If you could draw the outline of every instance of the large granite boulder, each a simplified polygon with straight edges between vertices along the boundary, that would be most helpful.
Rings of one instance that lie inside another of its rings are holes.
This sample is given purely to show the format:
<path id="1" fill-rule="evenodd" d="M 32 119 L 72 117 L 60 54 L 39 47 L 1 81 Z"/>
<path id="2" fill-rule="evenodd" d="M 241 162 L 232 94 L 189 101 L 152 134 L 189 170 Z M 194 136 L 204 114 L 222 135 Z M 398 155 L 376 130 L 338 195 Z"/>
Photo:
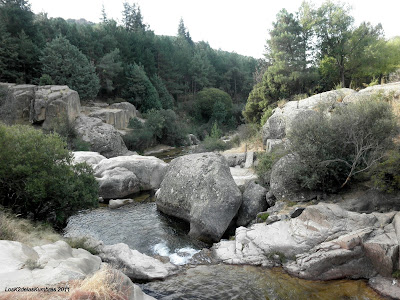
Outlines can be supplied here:
<path id="1" fill-rule="evenodd" d="M 267 121 L 263 127 L 262 131 L 263 143 L 265 146 L 268 139 L 283 139 L 291 129 L 292 124 L 299 119 L 306 119 L 316 113 L 316 108 L 321 107 L 322 109 L 331 108 L 337 103 L 342 101 L 346 96 L 355 92 L 354 90 L 345 88 L 339 90 L 324 92 L 299 101 L 291 101 L 287 103 L 281 108 L 276 108 L 272 116 Z"/>
<path id="2" fill-rule="evenodd" d="M 249 228 L 239 227 L 236 231 L 236 241 L 223 241 L 213 246 L 213 252 L 216 257 L 227 263 L 240 264 L 253 264 L 272 265 L 271 259 L 277 253 L 289 262 L 284 263 L 284 268 L 291 274 L 305 279 L 322 280 L 328 280 L 342 278 L 370 278 L 380 274 L 387 277 L 399 267 L 399 240 L 400 226 L 394 220 L 400 220 L 400 214 L 395 212 L 383 213 L 361 214 L 347 211 L 334 204 L 321 204 L 308 206 L 301 215 L 293 219 L 282 220 L 268 225 L 264 223 L 256 224 Z"/>
<path id="3" fill-rule="evenodd" d="M 190 223 L 190 230 L 189 235 L 197 239 L 208 242 L 218 241 L 222 236 L 237 213 L 242 201 L 242 196 L 240 191 L 233 179 L 227 161 L 223 156 L 213 153 L 190 154 L 174 159 L 170 164 L 161 185 L 160 189 L 156 195 L 157 208 L 161 211 L 167 214 L 184 220 Z"/>
<path id="4" fill-rule="evenodd" d="M 105 123 L 100 119 L 81 115 L 77 118 L 75 122 L 74 127 L 78 136 L 84 141 L 90 144 L 91 151 L 97 152 L 106 157 L 113 157 L 117 156 L 124 155 L 128 150 L 122 138 L 116 129 L 111 125 Z"/>
<path id="5" fill-rule="evenodd" d="M 172 274 L 176 271 L 177 267 L 169 263 L 164 263 L 156 259 L 129 248 L 129 246 L 123 243 L 118 243 L 120 244 L 108 245 L 103 247 L 101 251 L 100 256 L 103 260 L 111 264 L 116 268 L 120 268 L 125 275 L 134 280 L 144 280 L 163 279 Z"/>
<path id="6" fill-rule="evenodd" d="M 84 249 L 72 249 L 68 244 L 63 241 L 59 241 L 51 244 L 31 248 L 19 242 L 2 240 L 0 242 L 0 262 L 1 266 L 0 273 L 0 290 L 4 291 L 6 287 L 10 288 L 17 287 L 29 287 L 49 285 L 76 279 L 81 279 L 100 269 L 101 260 L 98 256 L 94 256 Z"/>
<path id="7" fill-rule="evenodd" d="M 47 130 L 51 130 L 60 126 L 66 126 L 65 122 L 73 123 L 75 119 L 79 116 L 81 108 L 79 95 L 76 91 L 72 90 L 67 86 L 41 86 L 36 88 L 35 97 L 32 103 L 31 114 L 31 121 L 34 123 L 38 123 L 43 122 L 42 127 Z"/>
<path id="8" fill-rule="evenodd" d="M 246 226 L 252 221 L 256 219 L 258 213 L 264 211 L 268 208 L 268 204 L 266 200 L 266 196 L 267 190 L 260 185 L 255 183 L 254 181 L 250 181 L 246 186 L 243 195 L 243 201 L 238 213 L 237 226 Z"/>
<path id="9" fill-rule="evenodd" d="M 9 95 L 5 97 L 0 101 L 0 109 L 1 111 L 0 116 L 6 123 L 11 124 L 17 123 L 18 124 L 30 124 L 30 117 L 31 105 L 33 100 L 35 96 L 36 86 L 34 85 L 25 85 L 27 84 L 20 85 L 5 83 L 0 83 L 0 88 L 5 90 L 5 92 Z"/>
<path id="10" fill-rule="evenodd" d="M 162 181 L 167 170 L 168 164 L 157 158 L 152 156 L 130 155 L 132 156 L 120 156 L 101 160 L 94 168 L 95 177 L 99 183 L 99 196 L 105 199 L 112 199 L 123 198 L 134 193 L 145 190 L 155 190 L 159 188 Z"/>
<path id="11" fill-rule="evenodd" d="M 289 154 L 279 159 L 273 166 L 271 171 L 270 182 L 270 192 L 274 195 L 277 200 L 285 200 L 298 202 L 301 201 L 308 201 L 318 197 L 318 192 L 306 190 L 301 188 L 293 171 L 295 168 L 298 160 L 297 155 L 293 154 Z"/>
<path id="12" fill-rule="evenodd" d="M 137 115 L 135 106 L 127 102 L 122 102 L 120 103 L 116 103 L 104 108 L 100 108 L 91 111 L 88 115 L 89 117 L 93 117 L 101 119 L 104 122 L 113 126 L 117 129 L 123 129 L 127 128 L 129 124 L 129 120 Z"/>
<path id="13" fill-rule="evenodd" d="M 400 97 L 400 82 L 395 82 L 387 84 L 371 86 L 361 90 L 359 92 L 350 94 L 346 96 L 343 100 L 344 103 L 349 103 L 353 102 L 369 100 L 374 99 L 378 100 L 379 99 L 388 99 L 386 100 L 399 99 Z"/>

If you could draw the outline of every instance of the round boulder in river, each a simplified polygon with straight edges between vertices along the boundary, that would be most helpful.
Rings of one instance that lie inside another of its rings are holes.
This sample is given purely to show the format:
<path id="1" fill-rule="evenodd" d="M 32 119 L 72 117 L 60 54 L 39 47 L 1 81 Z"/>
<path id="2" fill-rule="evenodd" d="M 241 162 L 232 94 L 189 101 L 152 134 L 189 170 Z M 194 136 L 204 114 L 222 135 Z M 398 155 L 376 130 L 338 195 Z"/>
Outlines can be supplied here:
<path id="1" fill-rule="evenodd" d="M 242 195 L 231 175 L 228 163 L 224 157 L 218 154 L 212 153 L 201 153 L 188 155 L 176 158 L 170 164 L 159 191 L 157 194 L 157 208 L 161 211 L 169 215 L 185 220 L 190 223 L 190 230 L 189 235 L 194 238 L 208 242 L 212 242 L 219 241 L 222 236 L 237 213 L 242 201 Z"/>

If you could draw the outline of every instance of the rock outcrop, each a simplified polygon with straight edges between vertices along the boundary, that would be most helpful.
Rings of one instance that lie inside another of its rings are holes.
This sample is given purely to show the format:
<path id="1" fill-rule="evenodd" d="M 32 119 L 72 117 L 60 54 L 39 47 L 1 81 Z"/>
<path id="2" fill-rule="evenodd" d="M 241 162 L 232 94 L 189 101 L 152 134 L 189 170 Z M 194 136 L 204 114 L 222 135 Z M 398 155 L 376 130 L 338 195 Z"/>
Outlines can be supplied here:
<path id="1" fill-rule="evenodd" d="M 328 280 L 342 278 L 370 278 L 378 275 L 387 276 L 399 268 L 399 242 L 400 212 L 361 214 L 347 211 L 334 204 L 321 204 L 308 206 L 297 218 L 278 221 L 269 225 L 263 223 L 254 225 L 249 228 L 240 227 L 236 229 L 236 241 L 223 241 L 213 246 L 213 252 L 216 257 L 227 263 L 240 264 L 259 264 L 269 266 L 274 265 L 273 257 L 278 253 L 286 271 L 295 276 L 307 279 L 320 280 Z"/>
<path id="2" fill-rule="evenodd" d="M 175 159 L 171 162 L 160 188 L 156 195 L 157 208 L 161 211 L 167 214 L 184 220 L 190 223 L 190 230 L 189 235 L 197 239 L 209 242 L 214 242 L 220 239 L 237 213 L 242 201 L 242 196 L 240 191 L 233 179 L 226 160 L 223 156 L 213 153 L 203 153 L 183 156 Z"/>
<path id="3" fill-rule="evenodd" d="M 305 99 L 297 101 L 291 101 L 287 103 L 281 108 L 276 108 L 272 116 L 267 121 L 263 127 L 262 132 L 264 146 L 266 144 L 268 139 L 281 139 L 285 138 L 291 127 L 294 122 L 300 119 L 306 119 L 317 112 L 315 110 L 318 106 L 322 107 L 331 108 L 339 102 L 342 102 L 347 95 L 355 93 L 355 90 L 345 88 L 339 90 L 331 91 L 315 95 Z"/>
<path id="4" fill-rule="evenodd" d="M 176 271 L 177 267 L 169 263 L 164 263 L 156 259 L 129 248 L 129 246 L 123 243 L 118 243 L 120 244 L 108 245 L 103 247 L 99 256 L 105 261 L 117 268 L 121 268 L 124 274 L 134 280 L 142 280 L 163 279 L 172 274 Z"/>
<path id="5" fill-rule="evenodd" d="M 75 121 L 74 127 L 78 136 L 84 141 L 90 144 L 91 151 L 98 152 L 102 155 L 106 157 L 113 157 L 123 155 L 128 152 L 125 144 L 117 130 L 111 125 L 105 123 L 100 119 L 96 118 L 88 117 L 81 115 Z"/>
<path id="6" fill-rule="evenodd" d="M 31 248 L 19 242 L 2 240 L 0 242 L 0 265 L 2 266 L 0 270 L 0 290 L 3 291 L 7 288 L 18 287 L 41 286 L 55 284 L 75 279 L 82 279 L 95 271 L 99 270 L 101 262 L 100 258 L 91 254 L 87 251 L 82 249 L 72 249 L 68 244 L 63 241 L 59 241 L 54 243 Z"/>
<path id="7" fill-rule="evenodd" d="M 94 166 L 94 170 L 95 176 L 99 183 L 99 196 L 105 199 L 110 199 L 123 198 L 134 193 L 145 190 L 155 190 L 159 188 L 162 181 L 167 170 L 168 164 L 155 157 L 149 156 L 132 155 L 130 156 L 121 156 L 108 159 L 104 159 Z"/>
<path id="8" fill-rule="evenodd" d="M 297 161 L 296 155 L 292 154 L 288 154 L 277 161 L 273 166 L 271 171 L 270 182 L 270 192 L 274 195 L 277 200 L 285 200 L 298 202 L 299 201 L 308 201 L 317 198 L 319 193 L 313 191 L 302 189 L 298 182 L 297 178 L 293 172 L 294 167 Z"/>
<path id="9" fill-rule="evenodd" d="M 83 151 L 75 151 L 77 152 L 73 152 L 74 159 L 74 163 L 80 163 L 85 162 L 90 165 L 93 166 L 97 165 L 101 160 L 106 159 L 107 158 L 101 155 L 97 152 Z"/>
<path id="10" fill-rule="evenodd" d="M 66 126 L 66 123 L 72 124 L 79 115 L 81 110 L 79 94 L 67 86 L 39 86 L 35 93 L 35 97 L 32 103 L 31 116 L 31 121 L 34 123 L 43 122 L 42 127 L 47 130 L 51 130 L 60 126 Z"/>
<path id="11" fill-rule="evenodd" d="M 95 107 L 96 109 L 92 108 L 88 114 L 89 117 L 93 117 L 101 119 L 104 122 L 113 126 L 117 129 L 126 129 L 129 124 L 129 120 L 137 116 L 136 107 L 130 103 L 126 102 L 122 102 L 120 103 L 115 103 L 109 106 L 105 107 Z"/>
<path id="12" fill-rule="evenodd" d="M 361 90 L 359 92 L 350 94 L 346 96 L 343 100 L 344 103 L 348 103 L 367 100 L 374 99 L 386 99 L 390 100 L 395 99 L 400 99 L 400 82 L 395 82 L 387 84 L 371 86 Z"/>

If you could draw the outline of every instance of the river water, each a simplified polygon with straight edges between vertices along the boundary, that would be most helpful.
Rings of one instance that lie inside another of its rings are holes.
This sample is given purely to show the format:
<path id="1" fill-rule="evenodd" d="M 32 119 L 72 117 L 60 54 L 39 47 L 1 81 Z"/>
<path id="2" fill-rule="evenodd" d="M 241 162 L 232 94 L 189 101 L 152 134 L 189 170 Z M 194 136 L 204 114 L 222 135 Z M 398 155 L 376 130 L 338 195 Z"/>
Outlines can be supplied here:
<path id="1" fill-rule="evenodd" d="M 168 256 L 172 263 L 183 266 L 186 270 L 178 275 L 172 276 L 163 281 L 157 281 L 140 285 L 144 291 L 157 299 L 168 300 L 174 299 L 179 300 L 189 299 L 198 300 L 206 299 L 227 300 L 233 299 L 254 300 L 290 300 L 294 299 L 305 300 L 317 299 L 322 300 L 371 300 L 384 299 L 376 293 L 362 280 L 346 280 L 322 282 L 318 281 L 308 281 L 289 276 L 280 268 L 268 269 L 260 267 L 250 266 L 218 265 L 201 265 L 195 266 L 187 264 L 193 255 L 209 245 L 190 239 L 187 235 L 189 229 L 188 224 L 158 212 L 152 198 L 146 194 L 138 197 L 135 203 L 116 209 L 110 209 L 105 206 L 94 210 L 81 212 L 71 217 L 64 231 L 66 236 L 76 236 L 89 235 L 108 244 L 125 243 L 134 249 L 151 256 L 157 255 Z M 168 161 L 187 152 L 187 148 L 178 148 L 156 156 Z"/>

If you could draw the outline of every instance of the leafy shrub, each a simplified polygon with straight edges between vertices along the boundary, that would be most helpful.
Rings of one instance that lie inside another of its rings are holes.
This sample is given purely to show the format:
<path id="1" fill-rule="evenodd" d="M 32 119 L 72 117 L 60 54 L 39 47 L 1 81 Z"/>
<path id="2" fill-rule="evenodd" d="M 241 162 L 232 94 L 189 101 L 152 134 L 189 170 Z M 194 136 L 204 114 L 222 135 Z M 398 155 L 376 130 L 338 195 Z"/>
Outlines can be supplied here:
<path id="1" fill-rule="evenodd" d="M 198 114 L 207 123 L 213 116 L 217 121 L 223 122 L 230 119 L 232 114 L 232 100 L 230 96 L 225 92 L 219 89 L 215 88 L 207 88 L 197 93 L 195 101 Z M 222 115 L 225 114 L 225 116 Z"/>
<path id="2" fill-rule="evenodd" d="M 230 143 L 226 143 L 223 141 L 221 139 L 209 136 L 206 136 L 206 137 L 202 143 L 202 146 L 208 151 L 223 151 L 228 149 L 231 148 L 231 144 Z"/>
<path id="3" fill-rule="evenodd" d="M 53 85 L 54 83 L 54 82 L 51 77 L 51 76 L 47 74 L 43 74 L 40 78 L 39 84 L 40 86 L 49 85 Z"/>
<path id="4" fill-rule="evenodd" d="M 57 227 L 64 226 L 67 218 L 80 209 L 98 206 L 98 186 L 90 166 L 84 163 L 73 165 L 72 155 L 67 149 L 66 144 L 58 134 L 45 134 L 39 130 L 26 126 L 10 126 L 0 125 L 0 204 L 11 209 L 25 217 L 31 217 L 35 220 L 45 220 Z"/>
<path id="5" fill-rule="evenodd" d="M 144 124 L 136 118 L 131 120 L 129 126 L 133 131 L 125 135 L 123 138 L 128 148 L 132 150 L 141 151 L 158 143 L 161 143 L 173 146 L 179 146 L 185 144 L 186 138 L 184 127 L 179 121 L 174 111 L 169 109 L 167 110 L 151 110 L 145 114 L 146 120 Z"/>
<path id="6" fill-rule="evenodd" d="M 302 186 L 309 189 L 334 190 L 347 184 L 349 180 L 357 174 L 368 170 L 381 159 L 382 155 L 392 144 L 392 138 L 396 131 L 395 118 L 388 103 L 381 101 L 362 101 L 344 106 L 335 109 L 330 117 L 321 112 L 302 120 L 295 122 L 289 135 L 292 151 L 299 155 L 299 165 L 294 171 Z"/>
<path id="7" fill-rule="evenodd" d="M 386 192 L 391 193 L 395 191 L 400 190 L 400 152 L 394 150 L 389 152 L 384 161 L 377 165 L 372 172 L 372 181 L 375 187 L 382 191 Z"/>
<path id="8" fill-rule="evenodd" d="M 285 151 L 275 151 L 270 153 L 264 152 L 259 152 L 257 153 L 257 157 L 258 163 L 255 168 L 256 173 L 262 185 L 267 186 L 269 185 L 272 167 L 279 159 L 285 155 Z"/>
<path id="9" fill-rule="evenodd" d="M 264 125 L 271 116 L 272 116 L 273 112 L 272 113 L 273 109 L 270 107 L 268 107 L 263 113 L 263 114 L 261 118 L 260 123 L 261 127 L 264 126 Z"/>

